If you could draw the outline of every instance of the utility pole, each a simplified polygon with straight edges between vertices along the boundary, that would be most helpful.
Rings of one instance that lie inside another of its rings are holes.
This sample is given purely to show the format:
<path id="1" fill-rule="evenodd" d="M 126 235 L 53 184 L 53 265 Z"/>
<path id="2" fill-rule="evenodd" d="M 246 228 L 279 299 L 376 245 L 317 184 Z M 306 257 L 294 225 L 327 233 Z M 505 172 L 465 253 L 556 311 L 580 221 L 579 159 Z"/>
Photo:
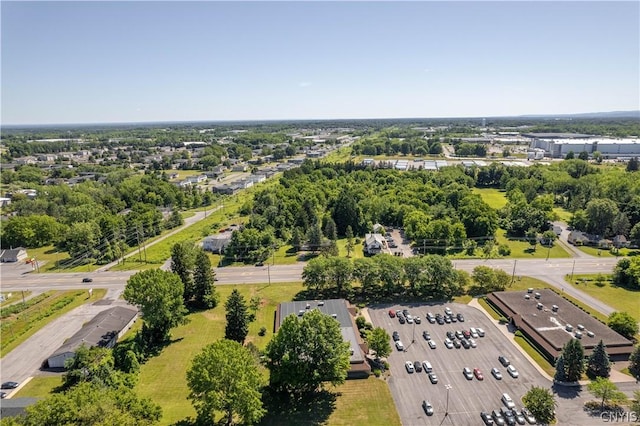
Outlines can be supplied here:
<path id="1" fill-rule="evenodd" d="M 515 274 L 516 268 L 517 259 L 514 259 L 514 264 L 512 274 L 511 284 L 513 284 L 515 278 Z"/>
<path id="2" fill-rule="evenodd" d="M 570 280 L 573 281 L 574 272 L 575 266 L 575 258 L 573 261 L 571 275 Z"/>
<path id="3" fill-rule="evenodd" d="M 447 391 L 446 408 L 445 417 L 449 416 L 448 415 L 449 397 L 449 392 L 452 387 L 450 384 L 446 384 L 445 387 Z"/>
<path id="4" fill-rule="evenodd" d="M 267 261 L 268 278 L 268 284 L 270 287 L 271 282 L 270 275 L 270 266 Z"/>

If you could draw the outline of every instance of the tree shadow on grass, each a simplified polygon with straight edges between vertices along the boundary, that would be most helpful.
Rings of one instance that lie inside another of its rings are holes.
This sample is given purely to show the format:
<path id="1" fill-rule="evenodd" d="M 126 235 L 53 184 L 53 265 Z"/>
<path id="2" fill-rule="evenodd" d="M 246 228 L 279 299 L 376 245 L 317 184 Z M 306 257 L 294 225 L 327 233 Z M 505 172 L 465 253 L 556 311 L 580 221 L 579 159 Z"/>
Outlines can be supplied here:
<path id="1" fill-rule="evenodd" d="M 267 388 L 263 395 L 264 407 L 268 412 L 259 424 L 262 426 L 279 426 L 284 425 L 307 426 L 317 426 L 326 424 L 327 420 L 335 409 L 337 397 L 341 394 L 331 392 L 327 390 L 318 391 L 298 398 L 293 397 L 283 393 L 279 393 Z"/>

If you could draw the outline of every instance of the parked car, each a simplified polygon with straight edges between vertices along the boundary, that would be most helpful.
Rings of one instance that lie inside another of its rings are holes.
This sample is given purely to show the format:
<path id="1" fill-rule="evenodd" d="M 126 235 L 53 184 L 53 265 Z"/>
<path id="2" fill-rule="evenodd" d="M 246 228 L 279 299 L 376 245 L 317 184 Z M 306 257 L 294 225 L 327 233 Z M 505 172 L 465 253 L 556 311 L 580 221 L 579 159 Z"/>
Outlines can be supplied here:
<path id="1" fill-rule="evenodd" d="M 516 423 L 522 425 L 526 424 L 526 421 L 525 417 L 521 412 L 514 409 L 512 411 L 515 417 Z"/>
<path id="2" fill-rule="evenodd" d="M 504 419 L 498 410 L 493 410 L 492 413 L 492 417 L 496 425 L 500 426 L 504 426 L 506 424 L 505 423 Z"/>
<path id="3" fill-rule="evenodd" d="M 394 310 L 390 310 L 388 311 L 389 317 L 393 318 L 397 315 L 396 314 Z"/>
<path id="4" fill-rule="evenodd" d="M 465 321 L 464 316 L 460 313 L 458 313 L 457 316 L 458 321 L 463 322 Z"/>
<path id="5" fill-rule="evenodd" d="M 452 339 L 454 338 L 454 332 L 450 331 L 448 331 L 446 332 L 447 338 Z"/>
<path id="6" fill-rule="evenodd" d="M 405 363 L 405 367 L 408 373 L 414 373 L 414 366 L 412 362 L 410 361 L 406 361 Z"/>
<path id="7" fill-rule="evenodd" d="M 444 341 L 445 346 L 449 349 L 451 349 L 453 348 L 453 344 L 451 340 L 448 338 L 447 337 Z"/>
<path id="8" fill-rule="evenodd" d="M 436 322 L 436 317 L 430 312 L 428 313 L 426 319 L 427 317 L 428 322 L 432 324 Z"/>
<path id="9" fill-rule="evenodd" d="M 457 320 L 456 316 L 452 316 L 454 315 L 450 316 L 449 317 L 452 323 L 456 323 L 457 321 Z"/>
<path id="10" fill-rule="evenodd" d="M 18 387 L 19 385 L 19 383 L 14 381 L 9 381 L 1 384 L 0 387 L 2 389 L 14 389 Z"/>
<path id="11" fill-rule="evenodd" d="M 507 393 L 503 393 L 501 399 L 504 404 L 508 409 L 512 409 L 515 408 L 515 404 L 512 399 Z"/>
<path id="12" fill-rule="evenodd" d="M 469 339 L 471 338 L 471 334 L 468 330 L 464 330 L 462 331 L 464 338 Z"/>
<path id="13" fill-rule="evenodd" d="M 431 340 L 430 341 L 429 339 L 428 344 L 431 349 L 436 349 L 436 345 L 435 341 Z"/>
<path id="14" fill-rule="evenodd" d="M 443 325 L 445 322 L 443 318 L 444 317 L 437 317 L 436 320 L 439 325 Z"/>
<path id="15" fill-rule="evenodd" d="M 444 318 L 444 322 L 449 324 L 449 323 L 453 322 L 451 320 L 451 317 L 449 316 L 445 316 Z"/>
<path id="16" fill-rule="evenodd" d="M 430 373 L 428 375 L 429 379 L 433 385 L 438 383 L 438 378 L 436 374 L 434 373 Z"/>
<path id="17" fill-rule="evenodd" d="M 478 368 L 474 368 L 473 373 L 477 380 L 483 380 L 484 378 L 482 373 L 480 369 Z"/>
<path id="18" fill-rule="evenodd" d="M 461 348 L 461 344 L 459 340 L 455 339 L 453 340 L 452 341 L 452 342 L 455 348 L 457 349 Z"/>
<path id="19" fill-rule="evenodd" d="M 422 403 L 422 407 L 426 415 L 430 416 L 434 414 L 434 410 L 433 407 L 429 401 L 423 400 Z"/>
<path id="20" fill-rule="evenodd" d="M 446 307 L 444 311 L 446 315 L 450 316 L 454 314 L 453 313 L 449 307 Z"/>
<path id="21" fill-rule="evenodd" d="M 485 331 L 481 328 L 477 328 L 476 330 L 480 338 L 481 337 L 485 337 Z"/>
<path id="22" fill-rule="evenodd" d="M 394 331 L 392 335 L 393 340 L 396 341 L 400 340 L 400 337 L 398 332 L 396 331 Z"/>
<path id="23" fill-rule="evenodd" d="M 406 320 L 405 320 L 404 316 L 400 315 L 397 315 L 398 320 L 400 324 L 405 324 Z"/>
<path id="24" fill-rule="evenodd" d="M 407 309 L 403 309 L 402 312 L 404 316 L 406 316 L 410 314 L 410 313 Z"/>
<path id="25" fill-rule="evenodd" d="M 424 339 L 427 340 L 431 340 L 431 337 L 429 332 L 425 330 L 424 330 L 422 334 Z"/>
<path id="26" fill-rule="evenodd" d="M 423 367 L 425 371 L 425 372 L 430 373 L 433 371 L 432 365 L 426 360 L 422 362 L 423 366 Z"/>
<path id="27" fill-rule="evenodd" d="M 467 367 L 464 367 L 463 370 L 463 374 L 467 379 L 468 380 L 472 380 L 473 378 L 473 374 L 471 370 Z"/>
<path id="28" fill-rule="evenodd" d="M 516 424 L 516 420 L 514 415 L 512 411 L 509 409 L 505 407 L 501 407 L 501 413 L 505 420 L 505 423 L 510 426 Z"/>
<path id="29" fill-rule="evenodd" d="M 411 315 L 407 315 L 406 318 L 406 322 L 409 324 L 413 324 L 414 322 L 414 320 L 412 316 Z"/>
<path id="30" fill-rule="evenodd" d="M 404 351 L 405 348 L 404 347 L 403 343 L 399 340 L 395 342 L 395 345 L 398 351 Z"/>
<path id="31" fill-rule="evenodd" d="M 421 324 L 421 318 L 418 316 L 417 315 L 414 319 L 415 323 L 417 324 Z"/>
<path id="32" fill-rule="evenodd" d="M 491 369 L 491 373 L 497 380 L 501 380 L 502 379 L 502 375 L 500 371 L 496 368 L 495 367 Z"/>
<path id="33" fill-rule="evenodd" d="M 510 361 L 505 357 L 501 355 L 498 358 L 499 362 L 505 367 L 509 366 L 510 365 Z"/>
<path id="34" fill-rule="evenodd" d="M 490 414 L 487 412 L 482 411 L 480 414 L 481 417 L 485 425 L 489 426 L 494 424 L 494 422 Z"/>
<path id="35" fill-rule="evenodd" d="M 519 374 L 517 370 L 513 365 L 509 365 L 507 368 L 507 372 L 514 378 L 518 378 L 519 376 Z"/>
<path id="36" fill-rule="evenodd" d="M 463 334 L 461 330 L 459 330 L 455 332 L 455 335 L 457 339 L 463 339 Z"/>
<path id="37" fill-rule="evenodd" d="M 462 339 L 461 342 L 462 346 L 466 349 L 468 349 L 472 346 L 471 345 L 467 339 Z"/>
<path id="38" fill-rule="evenodd" d="M 416 372 L 422 372 L 422 363 L 419 361 L 414 361 L 413 364 L 414 368 Z"/>
<path id="39" fill-rule="evenodd" d="M 476 341 L 472 338 L 473 339 L 468 339 L 469 342 L 472 348 L 476 348 L 477 346 L 477 345 Z"/>
<path id="40" fill-rule="evenodd" d="M 470 330 L 471 338 L 479 338 L 479 336 L 476 330 Z"/>
<path id="41" fill-rule="evenodd" d="M 525 408 L 521 408 L 523 409 L 521 411 L 525 418 L 528 423 L 531 424 L 535 425 L 536 424 L 536 420 L 534 416 Z"/>
<path id="42" fill-rule="evenodd" d="M 0 392 L 0 399 L 4 399 L 6 398 L 7 394 L 6 392 Z"/>

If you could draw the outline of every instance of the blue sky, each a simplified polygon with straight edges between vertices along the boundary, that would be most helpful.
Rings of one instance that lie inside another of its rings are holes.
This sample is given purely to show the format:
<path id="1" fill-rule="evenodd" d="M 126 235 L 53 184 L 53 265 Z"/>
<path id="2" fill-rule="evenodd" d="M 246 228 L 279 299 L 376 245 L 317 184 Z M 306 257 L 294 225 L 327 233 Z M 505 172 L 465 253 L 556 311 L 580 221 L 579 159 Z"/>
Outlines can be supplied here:
<path id="1" fill-rule="evenodd" d="M 1 2 L 2 124 L 37 124 L 160 121 L 494 116 L 498 115 L 551 114 L 640 109 L 640 2 L 186 2 Z"/>

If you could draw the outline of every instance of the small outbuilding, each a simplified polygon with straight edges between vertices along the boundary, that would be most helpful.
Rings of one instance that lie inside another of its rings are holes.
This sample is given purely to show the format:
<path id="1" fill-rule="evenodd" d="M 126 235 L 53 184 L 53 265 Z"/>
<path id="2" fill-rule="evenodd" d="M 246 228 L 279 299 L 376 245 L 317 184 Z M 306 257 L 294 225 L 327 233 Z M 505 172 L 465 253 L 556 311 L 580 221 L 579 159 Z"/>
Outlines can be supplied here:
<path id="1" fill-rule="evenodd" d="M 17 262 L 26 258 L 27 257 L 27 253 L 26 249 L 22 247 L 19 247 L 15 249 L 5 249 L 0 252 L 0 262 Z"/>

